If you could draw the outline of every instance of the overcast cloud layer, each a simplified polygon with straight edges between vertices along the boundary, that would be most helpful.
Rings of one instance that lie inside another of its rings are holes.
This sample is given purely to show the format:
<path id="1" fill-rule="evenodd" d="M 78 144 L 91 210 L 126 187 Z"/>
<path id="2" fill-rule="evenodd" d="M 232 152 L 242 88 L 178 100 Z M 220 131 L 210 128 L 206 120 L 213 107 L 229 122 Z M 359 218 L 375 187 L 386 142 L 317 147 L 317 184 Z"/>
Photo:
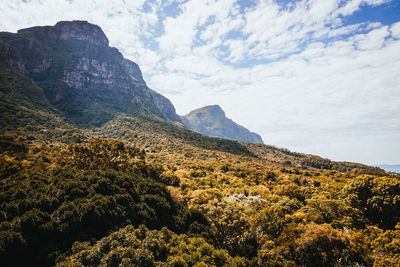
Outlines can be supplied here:
<path id="1" fill-rule="evenodd" d="M 38 25 L 53 25 L 60 20 L 86 20 L 102 27 L 109 39 L 111 45 L 116 47 L 128 58 L 138 63 L 149 86 L 168 97 L 174 104 L 178 113 L 185 114 L 191 110 L 208 104 L 219 104 L 233 120 L 260 134 L 266 144 L 271 144 L 301 152 L 316 154 L 336 160 L 356 161 L 371 164 L 393 164 L 400 162 L 400 19 L 386 20 L 362 16 L 365 8 L 371 14 L 376 10 L 397 8 L 400 15 L 399 2 L 387 0 L 362 0 L 240 1 L 229 0 L 147 1 L 44 0 L 38 1 L 0 0 L 0 30 L 14 32 L 18 29 Z"/>

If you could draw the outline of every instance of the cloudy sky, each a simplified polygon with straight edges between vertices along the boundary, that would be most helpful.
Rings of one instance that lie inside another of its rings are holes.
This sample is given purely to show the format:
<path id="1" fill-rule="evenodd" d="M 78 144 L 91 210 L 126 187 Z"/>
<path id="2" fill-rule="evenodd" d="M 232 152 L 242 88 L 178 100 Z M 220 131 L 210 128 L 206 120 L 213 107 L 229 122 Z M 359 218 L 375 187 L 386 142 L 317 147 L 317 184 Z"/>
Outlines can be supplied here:
<path id="1" fill-rule="evenodd" d="M 185 114 L 193 109 L 212 104 L 219 104 L 230 118 L 262 136 L 265 143 L 288 148 L 294 151 L 317 154 L 335 160 L 355 161 L 370 164 L 400 164 L 400 0 L 268 0 L 260 1 L 228 0 L 148 1 L 68 0 L 0 0 L 0 31 L 14 32 L 18 29 L 38 25 L 53 25 L 60 20 L 85 20 L 100 25 L 108 37 L 111 45 L 116 47 L 128 58 L 138 63 L 149 86 L 168 97 L 174 104 L 179 114 Z"/>

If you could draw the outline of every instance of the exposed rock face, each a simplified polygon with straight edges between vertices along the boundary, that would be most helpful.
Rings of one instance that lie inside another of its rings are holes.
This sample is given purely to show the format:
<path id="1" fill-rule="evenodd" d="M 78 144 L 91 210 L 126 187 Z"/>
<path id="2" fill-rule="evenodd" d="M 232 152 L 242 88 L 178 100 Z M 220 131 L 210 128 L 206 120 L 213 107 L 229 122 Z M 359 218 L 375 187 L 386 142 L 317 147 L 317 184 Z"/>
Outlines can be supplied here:
<path id="1" fill-rule="evenodd" d="M 125 67 L 128 74 L 137 82 L 145 85 L 146 84 L 144 80 L 143 79 L 142 73 L 139 67 L 136 63 L 131 61 L 127 59 L 123 59 L 123 63 Z"/>
<path id="2" fill-rule="evenodd" d="M 209 136 L 242 141 L 246 142 L 259 143 L 263 144 L 263 140 L 258 134 L 251 132 L 244 127 L 239 125 L 226 117 L 225 113 L 220 106 L 216 105 L 211 105 L 213 106 L 208 106 L 198 109 L 192 111 L 188 114 L 182 117 L 184 124 L 190 129 L 205 135 Z"/>
<path id="3" fill-rule="evenodd" d="M 21 72 L 24 72 L 24 64 L 17 50 L 13 47 L 4 42 L 0 41 L 0 61 L 4 61 L 5 62 L 13 68 L 16 69 Z"/>
<path id="4" fill-rule="evenodd" d="M 141 113 L 155 116 L 172 121 L 181 121 L 172 104 L 169 100 L 147 87 L 143 79 L 140 69 L 137 64 L 124 58 L 117 49 L 108 46 L 109 42 L 101 28 L 85 21 L 62 21 L 53 26 L 35 27 L 19 30 L 17 34 L 9 33 L 0 33 L 0 39 L 16 51 L 15 59 L 20 58 L 19 63 L 9 63 L 20 65 L 19 70 L 31 78 L 46 85 L 45 81 L 55 81 L 64 83 L 75 92 L 73 96 L 81 99 L 80 104 L 88 106 L 96 104 L 99 108 L 101 105 L 108 114 L 121 112 L 126 113 Z M 65 92 L 57 92 L 56 97 L 50 101 L 59 103 L 67 99 Z M 68 105 L 63 105 L 64 109 L 68 109 Z M 54 91 L 54 84 L 50 89 Z"/>
<path id="5" fill-rule="evenodd" d="M 87 43 L 91 43 L 100 46 L 108 46 L 109 42 L 106 36 L 100 27 L 96 25 L 89 23 L 85 21 L 60 21 L 54 26 L 39 26 L 23 29 L 16 31 L 19 33 L 28 35 L 46 43 L 52 43 L 54 44 L 61 40 L 78 40 L 83 41 Z"/>
<path id="6" fill-rule="evenodd" d="M 174 107 L 168 98 L 167 98 L 151 89 L 150 88 L 150 93 L 153 101 L 154 103 L 157 107 L 163 114 L 167 114 L 167 118 L 173 121 L 181 122 L 181 119 L 179 115 L 177 115 Z"/>

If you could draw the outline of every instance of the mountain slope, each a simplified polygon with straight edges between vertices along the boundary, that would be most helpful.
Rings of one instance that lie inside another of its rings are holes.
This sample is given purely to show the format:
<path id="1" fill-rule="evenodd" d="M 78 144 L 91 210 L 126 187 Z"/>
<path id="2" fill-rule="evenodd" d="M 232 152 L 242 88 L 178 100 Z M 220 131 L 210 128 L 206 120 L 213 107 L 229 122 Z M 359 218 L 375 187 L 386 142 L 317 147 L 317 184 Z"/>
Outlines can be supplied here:
<path id="1" fill-rule="evenodd" d="M 54 28 L 34 28 L 19 34 L 0 34 L 8 43 L 0 40 L 0 255 L 3 266 L 286 266 L 400 266 L 397 245 L 400 234 L 400 175 L 385 173 L 382 169 L 357 163 L 339 162 L 262 144 L 243 142 L 206 136 L 183 127 L 179 121 L 168 119 L 167 113 L 175 114 L 172 104 L 146 86 L 138 66 L 129 60 L 116 61 L 99 29 L 84 23 L 80 26 L 61 23 L 57 26 L 62 33 L 54 33 Z M 149 98 L 136 95 L 136 101 L 124 107 L 125 89 L 132 93 L 142 90 Z M 110 72 L 112 87 L 103 76 L 111 68 L 119 69 L 121 73 Z M 57 37 L 54 43 L 66 45 L 58 50 L 50 37 L 53 33 Z M 69 50 L 74 42 L 87 48 Z M 90 59 L 87 72 L 79 63 Z M 81 35 L 78 31 L 87 27 L 93 32 Z M 217 113 L 226 120 L 225 113 L 217 108 Z M 96 61 L 106 65 L 98 70 Z M 98 50 L 102 55 L 90 56 Z M 28 36 L 33 30 L 37 36 Z M 69 64 L 81 70 L 70 69 Z"/>
<path id="2" fill-rule="evenodd" d="M 230 157 L 234 154 L 259 159 L 270 164 L 297 166 L 320 169 L 337 170 L 357 173 L 384 174 L 381 169 L 355 163 L 339 163 L 311 155 L 290 152 L 289 150 L 257 144 L 246 144 L 231 140 L 210 137 L 199 134 L 180 126 L 181 119 L 175 114 L 175 109 L 169 100 L 147 87 L 137 64 L 124 58 L 115 48 L 108 47 L 108 40 L 99 27 L 86 22 L 74 21 L 72 22 L 58 22 L 56 26 L 36 27 L 20 30 L 18 34 L 0 33 L 0 82 L 1 134 L 20 136 L 31 144 L 39 144 L 58 142 L 84 141 L 93 136 L 122 139 L 135 144 L 150 151 L 164 151 L 160 154 L 156 152 L 156 157 L 165 159 L 172 155 L 178 156 L 185 154 L 188 158 L 197 154 L 222 153 L 220 157 Z M 216 136 L 229 139 L 231 133 L 217 128 L 227 128 L 232 127 L 242 135 L 244 141 L 262 143 L 261 138 L 226 118 L 221 108 L 217 106 L 211 106 L 203 117 L 211 121 L 218 119 Z M 188 123 L 189 114 L 197 114 L 194 111 L 182 118 Z M 111 71 L 115 68 L 122 72 Z M 88 79 L 82 79 L 86 75 Z"/>
<path id="3" fill-rule="evenodd" d="M 246 142 L 259 143 L 263 144 L 263 140 L 258 134 L 251 132 L 244 127 L 238 124 L 227 118 L 224 112 L 219 105 L 213 105 L 212 106 L 208 106 L 194 110 L 182 117 L 184 124 L 190 129 L 200 133 L 208 136 L 217 137 L 241 141 Z"/>
<path id="4" fill-rule="evenodd" d="M 33 79 L 43 89 L 48 100 L 73 121 L 81 125 L 99 126 L 120 113 L 133 114 L 146 114 L 168 120 L 180 122 L 181 121 L 172 104 L 168 99 L 147 87 L 144 81 L 140 70 L 136 63 L 124 58 L 116 48 L 109 47 L 107 38 L 100 27 L 84 21 L 62 21 L 53 26 L 35 27 L 20 30 L 16 33 L 0 32 L 1 47 L 0 57 L 7 58 L 7 62 L 25 75 Z"/>
<path id="5" fill-rule="evenodd" d="M 33 142 L 38 141 L 41 143 L 47 140 L 54 140 L 66 136 L 78 133 L 80 131 L 59 114 L 59 113 L 46 99 L 43 89 L 37 86 L 33 81 L 16 70 L 0 59 L 0 134 L 7 134 L 15 136 L 23 136 Z"/>

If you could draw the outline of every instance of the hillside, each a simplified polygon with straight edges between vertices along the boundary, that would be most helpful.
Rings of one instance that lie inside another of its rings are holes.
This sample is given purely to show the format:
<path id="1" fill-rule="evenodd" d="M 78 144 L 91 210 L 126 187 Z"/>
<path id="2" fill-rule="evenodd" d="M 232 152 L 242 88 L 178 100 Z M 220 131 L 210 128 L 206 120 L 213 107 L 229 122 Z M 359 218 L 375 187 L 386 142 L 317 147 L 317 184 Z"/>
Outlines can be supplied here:
<path id="1" fill-rule="evenodd" d="M 16 34 L 0 33 L 0 149 L 0 257 L 4 266 L 279 266 L 395 266 L 400 264 L 398 245 L 400 241 L 400 175 L 386 173 L 382 169 L 357 163 L 339 162 L 268 145 L 209 137 L 185 128 L 172 114 L 159 109 L 155 98 L 140 97 L 126 106 L 117 99 L 98 72 L 90 70 L 89 82 L 79 85 L 81 71 L 71 70 L 66 66 L 87 60 L 96 49 L 113 50 L 99 27 L 83 22 L 61 22 L 58 26 L 29 28 Z M 108 57 L 102 61 L 108 67 L 125 71 L 131 76 L 113 80 L 117 92 L 137 92 L 138 88 L 151 94 L 135 63 Z M 39 55 L 52 58 L 50 66 L 46 71 L 32 65 L 35 52 L 25 53 L 18 45 L 50 50 L 38 50 Z M 72 52 L 72 60 L 58 57 L 66 48 L 55 50 L 55 43 L 68 46 L 75 42 L 85 49 Z M 110 77 L 116 78 L 117 73 L 109 72 Z M 122 104 L 123 111 L 117 109 L 117 104 Z M 63 73 L 54 72 L 61 67 Z M 82 36 L 81 30 L 89 31 Z"/>
<path id="2" fill-rule="evenodd" d="M 208 136 L 236 140 L 246 142 L 259 143 L 263 144 L 262 138 L 258 134 L 251 132 L 244 127 L 238 124 L 227 118 L 224 111 L 217 104 L 212 106 L 208 106 L 194 110 L 182 117 L 183 122 L 188 128 L 192 130 Z"/>

